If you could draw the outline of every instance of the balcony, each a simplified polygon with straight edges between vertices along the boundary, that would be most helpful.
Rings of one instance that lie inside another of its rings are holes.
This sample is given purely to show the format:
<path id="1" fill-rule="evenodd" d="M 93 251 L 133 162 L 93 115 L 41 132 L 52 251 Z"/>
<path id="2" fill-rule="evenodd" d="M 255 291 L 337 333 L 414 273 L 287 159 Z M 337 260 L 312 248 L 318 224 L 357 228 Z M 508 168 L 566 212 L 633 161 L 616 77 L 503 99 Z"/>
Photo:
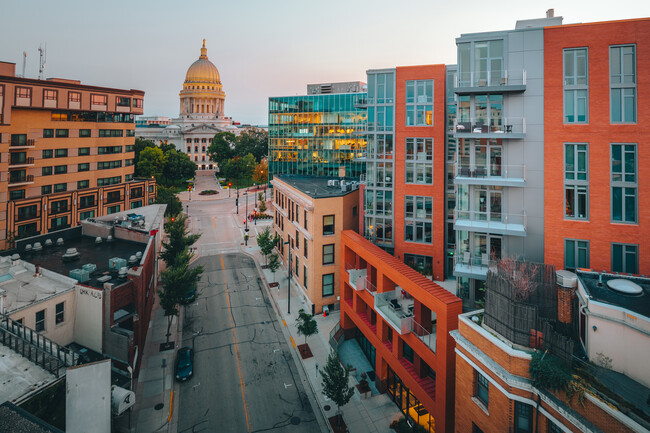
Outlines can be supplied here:
<path id="1" fill-rule="evenodd" d="M 32 175 L 23 175 L 25 176 L 20 176 L 10 177 L 8 182 L 9 186 L 20 186 L 34 183 L 34 176 Z"/>
<path id="2" fill-rule="evenodd" d="M 526 135 L 526 122 L 525 118 L 499 118 L 489 120 L 485 118 L 472 118 L 464 121 L 455 118 L 452 132 L 455 138 L 483 138 L 506 139 L 523 139 Z"/>
<path id="3" fill-rule="evenodd" d="M 482 280 L 486 279 L 487 272 L 494 262 L 490 259 L 488 254 L 484 253 L 479 256 L 473 255 L 466 251 L 462 252 L 456 251 L 454 259 L 454 276 L 459 277 L 465 277 Z"/>
<path id="4" fill-rule="evenodd" d="M 461 164 L 454 165 L 455 175 L 453 184 L 478 185 L 507 186 L 516 187 L 524 187 L 526 182 L 526 165 L 512 165 L 490 164 L 486 165 L 470 164 Z"/>
<path id="5" fill-rule="evenodd" d="M 9 164 L 9 168 L 15 168 L 33 166 L 34 164 L 34 158 L 32 157 L 28 157 L 26 158 L 10 158 Z"/>
<path id="6" fill-rule="evenodd" d="M 12 140 L 10 144 L 10 150 L 24 149 L 31 148 L 35 147 L 35 140 L 33 139 L 28 139 L 26 140 Z"/>
<path id="7" fill-rule="evenodd" d="M 367 269 L 365 268 L 361 269 L 357 268 L 357 265 L 350 263 L 346 263 L 346 270 L 349 276 L 349 283 L 352 288 L 357 291 L 363 290 L 363 284 L 362 279 L 366 279 L 367 273 Z"/>
<path id="8" fill-rule="evenodd" d="M 519 236 L 526 236 L 527 217 L 525 213 L 521 214 L 509 214 L 493 211 L 493 212 L 454 210 L 454 229 L 476 232 L 481 232 L 495 234 Z"/>
<path id="9" fill-rule="evenodd" d="M 460 95 L 478 93 L 486 94 L 495 93 L 523 93 L 526 89 L 526 70 L 489 70 L 487 71 L 479 71 L 464 73 L 459 73 L 456 78 L 454 92 Z"/>
<path id="10" fill-rule="evenodd" d="M 409 331 L 414 334 L 428 347 L 436 354 L 437 325 L 434 320 L 432 324 L 432 328 L 430 333 L 428 330 L 415 320 L 415 317 L 411 317 L 409 323 Z"/>
<path id="11" fill-rule="evenodd" d="M 413 308 L 414 302 L 412 299 L 402 298 L 402 290 L 398 288 L 392 291 L 375 294 L 375 311 L 379 314 L 398 332 L 402 335 L 406 334 L 411 331 L 411 320 L 413 317 Z"/>

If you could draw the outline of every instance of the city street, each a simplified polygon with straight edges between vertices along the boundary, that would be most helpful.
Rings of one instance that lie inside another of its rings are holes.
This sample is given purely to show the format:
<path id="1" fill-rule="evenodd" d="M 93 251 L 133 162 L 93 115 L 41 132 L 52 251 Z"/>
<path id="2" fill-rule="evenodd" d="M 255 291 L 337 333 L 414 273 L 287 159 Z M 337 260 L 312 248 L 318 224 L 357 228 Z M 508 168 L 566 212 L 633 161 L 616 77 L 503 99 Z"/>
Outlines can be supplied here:
<path id="1" fill-rule="evenodd" d="M 194 193 L 191 202 L 184 201 L 184 207 L 189 204 L 190 229 L 203 235 L 196 245 L 199 257 L 194 264 L 204 266 L 205 270 L 199 288 L 201 295 L 197 302 L 186 309 L 183 327 L 183 346 L 193 346 L 194 352 L 194 377 L 180 385 L 178 432 L 224 431 L 241 432 L 265 431 L 284 432 L 311 432 L 319 430 L 313 411 L 297 372 L 291 349 L 282 333 L 282 324 L 273 309 L 253 259 L 241 252 L 240 245 L 242 234 L 233 214 L 234 198 L 227 199 L 227 191 L 220 191 L 219 196 L 211 196 L 209 200 Z M 210 183 L 217 183 L 206 176 L 197 176 L 197 190 L 208 189 Z M 240 196 L 240 217 L 244 218 L 243 196 Z M 251 227 L 251 237 L 256 235 Z M 250 201 L 249 210 L 255 205 Z"/>

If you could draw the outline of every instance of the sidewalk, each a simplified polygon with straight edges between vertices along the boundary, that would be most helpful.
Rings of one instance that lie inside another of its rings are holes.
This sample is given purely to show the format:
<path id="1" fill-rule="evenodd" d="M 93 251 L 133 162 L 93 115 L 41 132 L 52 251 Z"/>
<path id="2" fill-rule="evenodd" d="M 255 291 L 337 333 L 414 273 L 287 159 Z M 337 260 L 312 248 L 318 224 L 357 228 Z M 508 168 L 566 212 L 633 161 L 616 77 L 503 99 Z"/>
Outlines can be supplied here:
<path id="1" fill-rule="evenodd" d="M 304 343 L 304 337 L 299 335 L 296 326 L 298 312 L 301 308 L 308 312 L 312 310 L 307 306 L 300 289 L 292 284 L 290 304 L 291 314 L 287 314 L 287 287 L 288 281 L 286 269 L 280 268 L 274 275 L 270 270 L 261 268 L 265 261 L 256 243 L 255 232 L 250 224 L 251 233 L 247 247 L 242 247 L 244 252 L 252 256 L 258 264 L 270 296 L 279 315 L 283 321 L 294 346 Z M 314 316 L 318 326 L 318 334 L 308 337 L 307 342 L 313 354 L 312 358 L 302 360 L 296 347 L 293 353 L 298 365 L 306 377 L 319 407 L 313 409 L 321 412 L 325 419 L 336 415 L 336 405 L 322 394 L 321 378 L 317 371 L 325 366 L 331 349 L 329 342 L 330 331 L 339 323 L 339 311 L 334 311 L 327 318 L 320 315 Z M 348 404 L 342 407 L 343 417 L 350 433 L 395 433 L 388 427 L 392 421 L 401 418 L 402 414 L 387 394 L 374 395 L 364 400 L 356 390 Z M 273 222 L 262 222 L 255 227 L 261 232 L 267 226 L 271 226 Z M 360 378 L 351 372 L 350 379 L 350 385 L 355 386 Z M 279 282 L 279 287 L 269 288 L 267 284 L 274 281 Z"/>

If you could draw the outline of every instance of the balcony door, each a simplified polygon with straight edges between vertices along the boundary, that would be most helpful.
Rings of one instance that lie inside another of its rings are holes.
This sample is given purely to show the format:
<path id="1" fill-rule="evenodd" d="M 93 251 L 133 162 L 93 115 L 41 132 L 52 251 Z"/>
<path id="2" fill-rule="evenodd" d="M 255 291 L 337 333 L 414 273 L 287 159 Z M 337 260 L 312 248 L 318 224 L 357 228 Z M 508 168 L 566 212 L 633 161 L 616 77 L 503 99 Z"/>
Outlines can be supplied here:
<path id="1" fill-rule="evenodd" d="M 496 221 L 500 222 L 502 219 L 502 190 L 491 190 L 480 187 L 475 190 L 474 196 L 475 200 L 474 207 L 475 215 L 474 219 L 478 221 Z"/>

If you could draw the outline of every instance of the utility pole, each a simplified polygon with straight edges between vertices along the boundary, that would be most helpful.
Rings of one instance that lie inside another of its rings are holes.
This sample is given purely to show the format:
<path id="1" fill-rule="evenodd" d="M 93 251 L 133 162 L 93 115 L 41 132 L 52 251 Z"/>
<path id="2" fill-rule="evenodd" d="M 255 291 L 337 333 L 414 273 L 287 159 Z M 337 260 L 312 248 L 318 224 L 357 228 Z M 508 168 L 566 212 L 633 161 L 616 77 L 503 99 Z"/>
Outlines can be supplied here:
<path id="1" fill-rule="evenodd" d="M 288 241 L 283 243 L 285 244 L 283 245 L 289 245 L 288 250 L 288 296 L 287 300 L 288 304 L 288 308 L 287 313 L 290 314 L 290 308 L 291 286 L 291 251 L 290 242 Z"/>

